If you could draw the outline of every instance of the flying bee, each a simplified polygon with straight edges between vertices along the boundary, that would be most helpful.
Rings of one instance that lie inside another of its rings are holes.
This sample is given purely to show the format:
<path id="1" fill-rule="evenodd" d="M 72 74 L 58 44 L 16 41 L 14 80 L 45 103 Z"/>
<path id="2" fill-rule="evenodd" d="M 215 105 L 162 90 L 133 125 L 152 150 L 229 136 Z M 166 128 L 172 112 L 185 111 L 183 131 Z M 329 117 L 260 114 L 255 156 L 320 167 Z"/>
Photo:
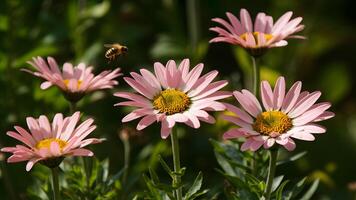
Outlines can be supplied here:
<path id="1" fill-rule="evenodd" d="M 121 45 L 117 43 L 113 43 L 115 44 L 104 44 L 104 47 L 108 48 L 108 49 L 105 54 L 105 56 L 109 61 L 110 62 L 114 60 L 118 56 L 127 53 L 128 49 L 126 46 Z"/>

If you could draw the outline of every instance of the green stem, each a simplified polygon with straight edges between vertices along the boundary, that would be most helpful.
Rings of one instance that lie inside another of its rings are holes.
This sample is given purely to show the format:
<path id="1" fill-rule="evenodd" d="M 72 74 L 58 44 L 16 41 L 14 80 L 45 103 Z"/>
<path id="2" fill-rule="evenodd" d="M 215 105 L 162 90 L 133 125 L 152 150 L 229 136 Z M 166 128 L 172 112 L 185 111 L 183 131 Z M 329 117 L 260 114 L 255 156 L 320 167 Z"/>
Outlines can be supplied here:
<path id="1" fill-rule="evenodd" d="M 60 200 L 59 187 L 58 171 L 58 167 L 53 167 L 55 168 L 51 168 L 52 174 L 52 183 L 53 195 L 53 199 L 56 200 Z"/>
<path id="2" fill-rule="evenodd" d="M 70 114 L 73 114 L 76 110 L 76 103 L 73 102 L 69 102 L 69 106 Z"/>
<path id="3" fill-rule="evenodd" d="M 258 89 L 260 88 L 258 88 L 260 81 L 260 70 L 256 62 L 256 58 L 252 56 L 251 59 L 252 57 L 253 73 L 253 93 L 257 98 L 258 94 Z"/>
<path id="4" fill-rule="evenodd" d="M 124 172 L 122 181 L 122 185 L 125 186 L 126 184 L 127 179 L 129 170 L 130 156 L 130 143 L 128 138 L 123 138 L 122 140 L 124 147 Z"/>
<path id="5" fill-rule="evenodd" d="M 272 187 L 275 174 L 276 167 L 276 163 L 278 154 L 278 148 L 274 149 L 271 149 L 270 152 L 270 156 L 268 172 L 267 183 L 264 196 L 265 198 L 265 200 L 270 200 L 271 192 Z"/>
<path id="6" fill-rule="evenodd" d="M 92 158 L 89 157 L 82 157 L 84 168 L 84 170 L 86 178 L 86 185 L 89 190 L 90 186 L 90 176 L 91 176 L 90 172 L 89 161 L 91 160 L 88 160 Z"/>
<path id="7" fill-rule="evenodd" d="M 199 34 L 198 33 L 198 26 L 199 22 L 198 21 L 199 17 L 198 16 L 197 1 L 195 0 L 189 0 L 185 3 L 187 3 L 186 7 L 187 11 L 188 24 L 188 28 L 190 37 L 191 46 L 193 55 L 197 56 L 196 55 L 197 51 L 198 39 Z"/>
<path id="8" fill-rule="evenodd" d="M 172 149 L 173 155 L 174 171 L 175 173 L 173 179 L 173 186 L 179 186 L 181 183 L 181 178 L 179 174 L 180 172 L 180 160 L 179 149 L 178 138 L 176 129 L 172 129 L 171 137 Z M 176 194 L 175 195 L 177 200 L 182 200 L 182 190 L 180 186 L 179 188 L 172 192 Z"/>
<path id="9" fill-rule="evenodd" d="M 260 79 L 260 70 L 257 64 L 256 59 L 255 57 L 251 56 L 252 61 L 253 73 L 253 83 L 252 90 L 253 88 L 253 93 L 258 99 L 258 91 Z M 258 155 L 257 154 L 256 152 L 253 152 L 252 158 L 251 165 L 252 174 L 254 175 L 256 174 L 257 166 L 256 160 Z"/>
<path id="10" fill-rule="evenodd" d="M 90 176 L 91 176 L 89 163 L 90 159 L 89 161 L 90 158 L 82 157 L 83 164 L 84 166 L 84 170 L 86 178 L 86 183 L 88 189 L 90 186 Z M 73 115 L 76 110 L 76 102 L 69 101 L 69 105 L 70 113 L 71 114 Z"/>

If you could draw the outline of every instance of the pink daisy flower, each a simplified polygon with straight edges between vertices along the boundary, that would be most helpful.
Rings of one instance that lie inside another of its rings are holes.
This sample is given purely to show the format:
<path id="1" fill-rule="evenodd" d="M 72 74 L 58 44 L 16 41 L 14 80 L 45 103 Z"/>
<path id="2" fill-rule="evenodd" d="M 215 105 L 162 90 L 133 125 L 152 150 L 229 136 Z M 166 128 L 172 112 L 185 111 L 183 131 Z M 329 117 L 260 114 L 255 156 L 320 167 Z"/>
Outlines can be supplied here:
<path id="1" fill-rule="evenodd" d="M 259 56 L 263 54 L 267 48 L 286 46 L 289 43 L 285 40 L 288 38 L 305 38 L 294 34 L 304 29 L 304 25 L 300 24 L 302 20 L 302 17 L 298 17 L 294 19 L 290 20 L 293 13 L 290 11 L 286 13 L 277 20 L 276 23 L 273 23 L 273 18 L 263 13 L 258 13 L 254 23 L 253 23 L 249 13 L 246 9 L 240 9 L 240 20 L 232 14 L 228 12 L 226 14 L 230 22 L 228 22 L 220 18 L 214 18 L 211 20 L 222 25 L 224 27 L 214 27 L 209 29 L 219 34 L 217 37 L 213 38 L 210 42 L 225 42 L 240 46 L 244 48 L 253 56 Z"/>
<path id="2" fill-rule="evenodd" d="M 157 61 L 154 65 L 155 75 L 145 69 L 141 69 L 139 74 L 132 71 L 131 76 L 134 78 L 126 77 L 124 79 L 138 94 L 127 92 L 118 92 L 113 95 L 130 100 L 122 102 L 114 105 L 123 106 L 133 106 L 137 108 L 122 119 L 122 122 L 126 122 L 143 117 L 139 122 L 137 126 L 137 130 L 142 130 L 156 121 L 161 123 L 161 137 L 165 139 L 168 137 L 176 122 L 184 123 L 194 128 L 200 128 L 200 121 L 211 123 L 215 123 L 215 119 L 206 111 L 221 111 L 225 109 L 225 105 L 217 101 L 231 96 L 231 92 L 223 91 L 218 91 L 222 88 L 227 85 L 227 81 L 224 80 L 212 82 L 214 78 L 218 75 L 218 71 L 214 70 L 202 76 L 203 64 L 199 64 L 189 71 L 189 59 L 184 59 L 178 67 L 173 60 L 167 61 L 166 67 Z"/>
<path id="3" fill-rule="evenodd" d="M 224 139 L 242 138 L 246 139 L 241 148 L 242 151 L 249 150 L 256 151 L 262 146 L 266 149 L 270 148 L 276 143 L 283 146 L 290 151 L 294 150 L 296 145 L 293 139 L 309 141 L 313 141 L 315 138 L 313 134 L 320 134 L 326 132 L 326 129 L 316 123 L 333 117 L 334 113 L 326 110 L 332 105 L 328 102 L 316 103 L 322 92 L 317 91 L 310 93 L 306 91 L 301 91 L 302 83 L 299 81 L 295 83 L 285 95 L 285 81 L 284 77 L 279 77 L 273 92 L 270 85 L 267 81 L 261 81 L 261 93 L 263 108 L 255 96 L 247 90 L 238 91 L 232 92 L 243 109 L 238 108 L 230 104 L 226 104 L 227 110 L 232 112 L 237 116 L 223 116 L 224 119 L 236 124 L 240 128 L 235 128 L 228 131 L 223 135 Z"/>
<path id="4" fill-rule="evenodd" d="M 14 127 L 16 131 L 8 131 L 6 134 L 20 141 L 25 145 L 17 145 L 14 147 L 6 147 L 1 149 L 2 152 L 9 152 L 14 154 L 6 160 L 9 163 L 27 161 L 26 170 L 29 171 L 35 163 L 39 162 L 51 168 L 58 166 L 65 156 L 94 156 L 93 152 L 84 148 L 87 145 L 101 142 L 101 139 L 94 138 L 84 139 L 86 137 L 97 127 L 93 124 L 94 120 L 90 118 L 77 126 L 80 116 L 80 112 L 75 112 L 72 116 L 64 118 L 61 112 L 55 115 L 52 123 L 50 123 L 47 117 L 42 115 L 37 119 L 30 117 L 26 119 L 30 132 L 19 126 Z"/>
<path id="5" fill-rule="evenodd" d="M 120 67 L 112 71 L 108 70 L 102 72 L 96 76 L 92 73 L 93 67 L 87 66 L 83 63 L 81 63 L 77 66 L 72 67 L 74 66 L 70 63 L 64 63 L 62 72 L 59 68 L 55 60 L 51 57 L 47 57 L 47 63 L 42 57 L 33 58 L 33 61 L 27 62 L 32 65 L 36 70 L 35 72 L 25 69 L 23 70 L 41 78 L 47 80 L 40 85 L 41 89 L 46 89 L 52 86 L 52 85 L 56 85 L 65 95 L 68 100 L 72 102 L 76 102 L 80 100 L 85 94 L 93 91 L 103 89 L 111 88 L 119 83 L 113 79 L 123 74 L 120 73 Z"/>

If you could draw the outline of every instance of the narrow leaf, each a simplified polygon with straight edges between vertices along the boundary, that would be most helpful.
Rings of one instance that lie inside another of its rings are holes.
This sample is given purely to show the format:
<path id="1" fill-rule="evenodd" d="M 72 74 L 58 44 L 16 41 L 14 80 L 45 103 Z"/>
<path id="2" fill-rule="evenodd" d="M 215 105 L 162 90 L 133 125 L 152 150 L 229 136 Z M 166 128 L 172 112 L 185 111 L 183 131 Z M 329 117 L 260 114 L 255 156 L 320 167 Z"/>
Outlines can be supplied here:
<path id="1" fill-rule="evenodd" d="M 196 178 L 192 185 L 189 189 L 187 193 L 186 194 L 184 199 L 186 200 L 190 199 L 193 195 L 199 191 L 201 187 L 203 178 L 202 172 L 199 172 L 199 173 Z"/>
<path id="2" fill-rule="evenodd" d="M 303 196 L 300 200 L 307 200 L 311 199 L 311 198 L 316 191 L 318 187 L 319 183 L 319 179 L 316 179 L 313 183 L 309 189 Z"/>
<path id="3" fill-rule="evenodd" d="M 289 162 L 295 161 L 301 158 L 307 154 L 307 151 L 303 151 L 303 152 L 297 154 L 287 159 L 280 161 L 277 162 L 277 165 L 281 165 Z"/>
<path id="4" fill-rule="evenodd" d="M 276 190 L 281 183 L 284 177 L 282 174 L 281 176 L 275 177 L 273 181 L 272 188 L 272 192 Z"/>
<path id="5" fill-rule="evenodd" d="M 173 178 L 173 173 L 174 173 L 170 168 L 168 165 L 159 154 L 158 157 L 159 161 L 166 172 Z"/>
<path id="6" fill-rule="evenodd" d="M 283 200 L 283 195 L 282 197 L 283 191 L 283 190 L 286 185 L 289 181 L 290 180 L 287 180 L 283 182 L 277 190 L 276 193 L 276 200 Z"/>

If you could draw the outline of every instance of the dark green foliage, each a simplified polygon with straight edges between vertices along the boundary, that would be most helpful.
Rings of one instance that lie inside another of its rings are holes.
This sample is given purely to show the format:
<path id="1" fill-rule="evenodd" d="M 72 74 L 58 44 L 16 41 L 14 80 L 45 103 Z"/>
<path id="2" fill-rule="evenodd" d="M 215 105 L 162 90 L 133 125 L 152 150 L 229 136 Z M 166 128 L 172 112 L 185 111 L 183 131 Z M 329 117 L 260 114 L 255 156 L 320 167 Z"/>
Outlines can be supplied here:
<path id="1" fill-rule="evenodd" d="M 237 15 L 240 8 L 247 8 L 253 16 L 261 10 L 276 18 L 289 9 L 293 11 L 295 16 L 302 16 L 306 28 L 301 34 L 307 36 L 307 41 L 290 40 L 288 47 L 270 50 L 260 61 L 262 70 L 262 79 L 273 80 L 277 76 L 283 74 L 289 83 L 298 80 L 303 80 L 303 88 L 310 90 L 322 90 L 323 101 L 331 101 L 337 117 L 323 124 L 328 128 L 328 133 L 318 136 L 315 142 L 297 142 L 296 152 L 309 151 L 308 155 L 294 162 L 278 166 L 285 175 L 283 179 L 291 179 L 284 188 L 282 194 L 290 198 L 301 197 L 310 181 L 305 180 L 299 182 L 293 178 L 311 174 L 313 178 L 320 178 L 320 185 L 312 199 L 351 199 L 351 192 L 346 189 L 347 184 L 356 180 L 354 166 L 350 163 L 356 152 L 354 136 L 356 124 L 355 83 L 353 77 L 356 72 L 355 39 L 354 29 L 355 14 L 350 0 L 329 1 L 317 1 L 303 0 L 295 1 L 275 0 L 253 1 L 229 1 L 203 0 L 199 1 L 195 15 L 187 15 L 187 1 L 169 0 L 124 0 L 120 1 L 108 0 L 80 0 L 66 1 L 44 0 L 3 0 L 0 5 L 0 147 L 15 145 L 16 141 L 6 135 L 6 131 L 12 130 L 14 125 L 26 126 L 25 117 L 45 114 L 52 117 L 57 111 L 68 115 L 69 107 L 58 88 L 54 88 L 44 91 L 39 88 L 40 80 L 27 73 L 21 72 L 19 68 L 31 68 L 26 62 L 34 56 L 54 56 L 60 66 L 67 61 L 77 64 L 81 61 L 93 66 L 96 73 L 106 69 L 121 67 L 125 75 L 144 67 L 152 70 L 153 62 L 158 61 L 164 62 L 170 59 L 180 60 L 186 57 L 190 58 L 192 66 L 202 61 L 205 65 L 205 72 L 214 69 L 219 70 L 219 79 L 228 79 L 229 83 L 225 90 L 238 90 L 249 87 L 250 59 L 243 50 L 227 44 L 209 44 L 208 41 L 215 35 L 207 28 L 217 25 L 210 20 L 214 17 L 224 17 L 227 10 Z M 239 178 L 244 180 L 244 172 L 252 174 L 259 180 L 267 175 L 265 170 L 257 173 L 252 171 L 250 161 L 240 162 L 242 156 L 251 157 L 249 153 L 241 155 L 236 152 L 238 143 L 220 143 L 214 154 L 207 138 L 219 140 L 228 125 L 218 119 L 215 125 L 203 124 L 199 131 L 187 128 L 182 140 L 182 158 L 185 166 L 189 166 L 186 177 L 196 177 L 190 174 L 200 170 L 204 172 L 204 188 L 210 188 L 211 199 L 224 199 L 222 190 L 229 194 L 228 199 L 237 199 L 235 186 L 229 181 L 221 179 L 221 173 Z M 110 171 L 112 176 L 123 167 L 123 148 L 116 134 L 123 125 L 120 120 L 131 110 L 127 108 L 113 108 L 113 104 L 120 101 L 112 96 L 113 91 L 99 91 L 83 98 L 77 106 L 85 115 L 94 117 L 98 128 L 94 133 L 94 137 L 104 137 L 109 140 L 92 148 L 99 160 L 110 159 Z M 128 200 L 137 192 L 147 188 L 141 177 L 144 171 L 148 176 L 148 165 L 161 177 L 167 173 L 159 166 L 158 153 L 165 157 L 170 155 L 170 149 L 160 137 L 158 125 L 154 125 L 139 133 L 134 132 L 130 140 L 132 148 L 130 171 L 127 183 L 122 188 L 130 187 Z M 38 185 L 33 194 L 51 193 L 48 171 L 38 165 L 29 173 L 25 172 L 23 163 L 9 164 L 4 161 L 9 154 L 0 154 L 0 189 L 1 199 L 30 199 L 25 189 Z M 129 53 L 109 65 L 104 57 L 105 50 L 103 43 L 121 42 L 129 47 Z M 189 28 L 190 16 L 194 16 L 198 23 L 196 33 Z M 119 78 L 120 85 L 113 89 L 122 91 L 128 89 L 123 80 Z M 283 152 L 282 158 L 289 158 L 290 153 Z M 251 192 L 241 191 L 245 198 Z M 199 36 L 195 43 L 191 35 Z M 127 124 L 134 128 L 137 122 Z M 222 173 L 212 170 L 215 168 L 221 169 Z M 222 151 L 227 144 L 227 152 Z M 255 185 L 255 190 L 262 186 Z M 111 189 L 116 184 L 111 183 Z M 299 186 L 293 187 L 297 182 Z"/>
<path id="2" fill-rule="evenodd" d="M 60 174 L 62 175 L 60 182 L 61 187 L 61 195 L 63 199 L 84 200 L 102 200 L 117 199 L 122 192 L 123 192 L 121 182 L 120 180 L 124 171 L 123 169 L 112 175 L 109 174 L 109 161 L 107 160 L 100 162 L 96 159 L 91 159 L 90 157 L 91 167 L 90 171 L 89 186 L 86 180 L 86 176 L 85 171 L 82 166 L 82 162 L 78 161 L 81 159 L 67 160 L 61 165 L 61 170 Z M 50 182 L 48 177 L 41 176 L 38 172 L 38 182 L 27 191 L 33 199 L 52 199 L 52 191 Z M 44 174 L 47 169 L 45 169 L 40 173 Z"/>
<path id="3" fill-rule="evenodd" d="M 205 195 L 208 191 L 207 189 L 203 190 L 201 189 L 203 180 L 203 176 L 202 172 L 199 172 L 194 181 L 188 189 L 187 186 L 183 181 L 181 185 L 174 185 L 174 183 L 170 184 L 162 182 L 155 171 L 151 168 L 149 168 L 149 177 L 145 174 L 143 174 L 143 178 L 148 190 L 144 192 L 138 194 L 135 198 L 140 199 L 140 198 L 144 199 L 161 200 L 176 200 L 172 191 L 179 188 L 182 188 L 184 196 L 183 199 L 186 200 L 193 200 L 198 198 L 198 196 L 200 200 L 204 194 Z M 174 172 L 164 160 L 160 155 L 158 158 L 160 162 L 162 167 L 170 177 L 172 180 L 175 175 L 177 175 L 183 178 L 186 169 L 184 167 L 178 172 Z"/>

